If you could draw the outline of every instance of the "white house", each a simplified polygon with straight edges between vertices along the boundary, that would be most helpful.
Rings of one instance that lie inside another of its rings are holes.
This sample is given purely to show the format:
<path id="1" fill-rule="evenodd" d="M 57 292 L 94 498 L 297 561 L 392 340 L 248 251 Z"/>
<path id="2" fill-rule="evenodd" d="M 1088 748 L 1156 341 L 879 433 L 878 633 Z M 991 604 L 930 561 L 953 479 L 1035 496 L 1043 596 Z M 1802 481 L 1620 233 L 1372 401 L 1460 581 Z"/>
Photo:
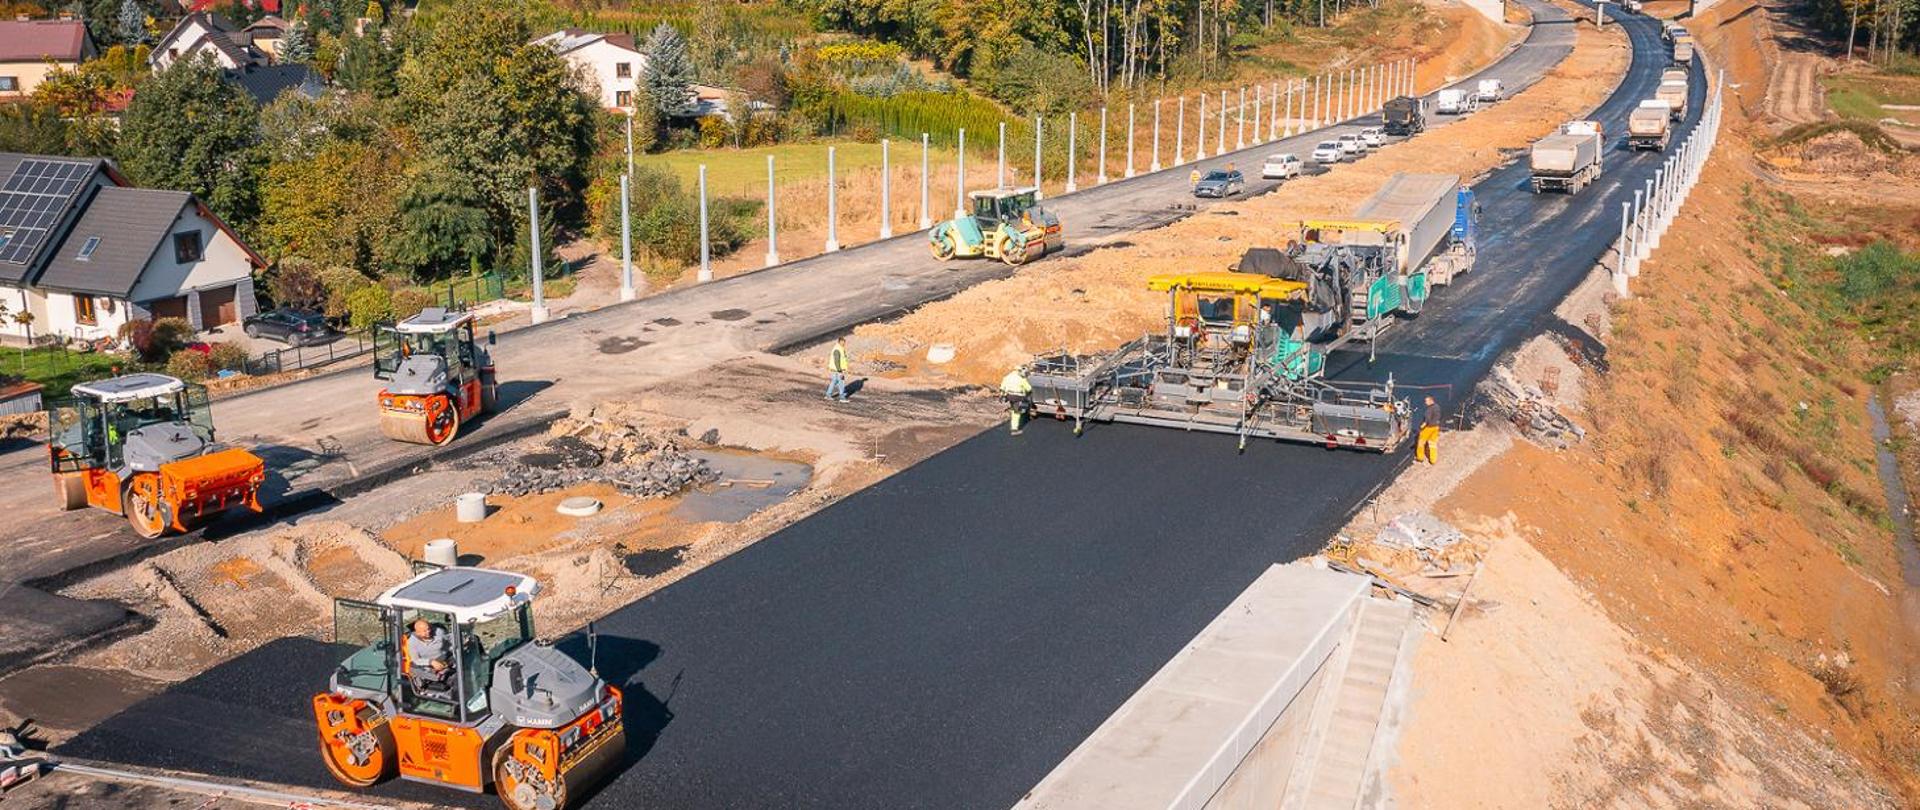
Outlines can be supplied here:
<path id="1" fill-rule="evenodd" d="M 266 263 L 194 195 L 179 191 L 131 188 L 107 160 L 0 153 L 0 237 L 0 302 L 5 302 L 10 316 L 0 321 L 0 334 L 17 339 L 49 335 L 85 340 L 115 336 L 121 324 L 133 319 L 175 317 L 187 320 L 199 331 L 242 321 L 257 310 L 252 278 Z M 32 314 L 31 324 L 20 324 L 10 314 L 24 311 Z"/>
<path id="2" fill-rule="evenodd" d="M 211 12 L 196 12 L 185 15 L 151 50 L 149 60 L 155 72 L 164 70 L 176 63 L 207 53 L 220 68 L 235 69 L 248 65 L 267 65 L 271 60 L 267 53 L 255 46 L 250 35 L 225 17 Z"/>
<path id="3" fill-rule="evenodd" d="M 549 46 L 590 80 L 589 92 L 596 94 L 604 108 L 632 112 L 639 87 L 638 80 L 645 69 L 646 57 L 635 49 L 631 34 L 600 34 L 569 28 L 536 39 L 535 43 Z"/>

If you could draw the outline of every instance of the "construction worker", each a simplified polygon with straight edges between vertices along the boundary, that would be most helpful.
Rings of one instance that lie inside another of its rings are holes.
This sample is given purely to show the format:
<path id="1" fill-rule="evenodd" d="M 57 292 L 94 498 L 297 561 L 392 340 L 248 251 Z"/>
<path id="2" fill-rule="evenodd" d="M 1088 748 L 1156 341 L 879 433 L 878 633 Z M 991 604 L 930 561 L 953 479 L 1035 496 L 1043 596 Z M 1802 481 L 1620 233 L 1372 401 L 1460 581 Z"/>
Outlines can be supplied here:
<path id="1" fill-rule="evenodd" d="M 1424 408 L 1416 445 L 1416 460 L 1437 465 L 1437 441 L 1440 431 L 1441 413 L 1433 396 L 1425 396 L 1424 401 Z"/>
<path id="2" fill-rule="evenodd" d="M 450 676 L 451 643 L 446 633 L 433 626 L 428 620 L 421 618 L 412 622 L 412 631 L 405 640 L 405 652 L 408 658 L 410 674 L 417 688 L 430 684 L 438 685 Z"/>
<path id="3" fill-rule="evenodd" d="M 1028 367 L 1023 365 L 1008 373 L 1002 380 L 1001 389 L 1007 402 L 1010 415 L 1010 434 L 1015 436 L 1022 434 L 1022 423 L 1025 416 L 1032 408 L 1032 386 L 1028 378 Z"/>
<path id="4" fill-rule="evenodd" d="M 830 381 L 825 393 L 826 399 L 844 402 L 849 400 L 845 389 L 846 383 L 845 375 L 849 367 L 849 363 L 844 337 L 837 338 L 829 355 L 828 366 L 830 374 Z"/>
<path id="5" fill-rule="evenodd" d="M 1202 175 L 1199 169 L 1195 168 L 1190 173 L 1190 188 L 1196 188 L 1202 177 Z"/>

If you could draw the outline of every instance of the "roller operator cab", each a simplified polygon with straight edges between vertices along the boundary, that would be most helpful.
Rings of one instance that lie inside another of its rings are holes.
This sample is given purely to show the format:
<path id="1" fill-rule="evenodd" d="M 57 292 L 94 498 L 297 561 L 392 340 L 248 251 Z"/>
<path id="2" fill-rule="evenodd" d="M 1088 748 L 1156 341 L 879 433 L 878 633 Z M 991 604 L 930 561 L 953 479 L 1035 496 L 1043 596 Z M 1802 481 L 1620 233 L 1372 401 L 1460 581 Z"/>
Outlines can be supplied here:
<path id="1" fill-rule="evenodd" d="M 381 432 L 392 439 L 441 446 L 451 442 L 464 422 L 495 408 L 497 388 L 494 366 L 487 348 L 475 342 L 473 314 L 429 307 L 402 322 L 381 324 L 376 327 L 374 377 L 388 383 L 378 394 Z"/>
<path id="2" fill-rule="evenodd" d="M 335 600 L 335 642 L 356 648 L 334 671 L 327 690 L 312 699 L 323 761 L 336 778 L 352 787 L 368 787 L 393 776 L 478 793 L 492 788 L 510 810 L 558 810 L 608 774 L 625 757 L 623 694 L 588 667 L 535 638 L 531 608 L 538 582 L 523 574 L 472 567 L 429 568 L 371 601 Z"/>
<path id="3" fill-rule="evenodd" d="M 125 515 L 136 533 L 147 539 L 188 531 L 195 524 L 230 509 L 245 508 L 259 512 L 258 490 L 265 477 L 263 460 L 246 450 L 217 446 L 206 388 L 161 374 L 137 373 L 73 386 L 70 397 L 48 404 L 49 450 L 58 503 L 64 511 L 90 506 Z"/>
<path id="4" fill-rule="evenodd" d="M 1038 188 L 1026 187 L 977 191 L 969 193 L 970 211 L 933 227 L 929 233 L 931 254 L 938 260 L 976 257 L 997 258 L 1011 265 L 1018 265 L 1064 247 L 1063 229 L 1058 217 L 1040 205 Z"/>

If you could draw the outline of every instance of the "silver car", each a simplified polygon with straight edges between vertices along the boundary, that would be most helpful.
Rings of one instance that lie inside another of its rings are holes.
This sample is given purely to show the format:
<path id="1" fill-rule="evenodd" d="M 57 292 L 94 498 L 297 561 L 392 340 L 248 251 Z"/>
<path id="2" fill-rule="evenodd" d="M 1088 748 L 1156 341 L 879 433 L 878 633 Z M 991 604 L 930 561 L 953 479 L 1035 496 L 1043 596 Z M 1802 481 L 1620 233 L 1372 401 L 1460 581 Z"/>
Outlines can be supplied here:
<path id="1" fill-rule="evenodd" d="M 1222 198 L 1240 193 L 1245 187 L 1244 175 L 1236 170 L 1216 170 L 1205 174 L 1193 189 L 1193 196 L 1200 197 Z"/>

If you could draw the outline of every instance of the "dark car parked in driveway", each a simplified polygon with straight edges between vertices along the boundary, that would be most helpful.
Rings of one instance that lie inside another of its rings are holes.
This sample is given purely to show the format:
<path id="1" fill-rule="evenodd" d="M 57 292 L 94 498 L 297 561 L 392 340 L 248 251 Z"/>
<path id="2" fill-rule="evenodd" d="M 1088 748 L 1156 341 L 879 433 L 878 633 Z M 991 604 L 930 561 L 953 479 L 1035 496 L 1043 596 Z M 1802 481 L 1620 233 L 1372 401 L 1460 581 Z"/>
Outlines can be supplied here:
<path id="1" fill-rule="evenodd" d="M 327 343 L 339 336 L 327 324 L 323 315 L 284 309 L 276 309 L 247 318 L 244 322 L 244 332 L 251 337 L 279 340 L 291 346 L 306 346 Z"/>
<path id="2" fill-rule="evenodd" d="M 1223 198 L 1243 191 L 1245 187 L 1244 175 L 1237 170 L 1211 171 L 1194 185 L 1193 194 L 1197 197 L 1206 197 Z"/>

